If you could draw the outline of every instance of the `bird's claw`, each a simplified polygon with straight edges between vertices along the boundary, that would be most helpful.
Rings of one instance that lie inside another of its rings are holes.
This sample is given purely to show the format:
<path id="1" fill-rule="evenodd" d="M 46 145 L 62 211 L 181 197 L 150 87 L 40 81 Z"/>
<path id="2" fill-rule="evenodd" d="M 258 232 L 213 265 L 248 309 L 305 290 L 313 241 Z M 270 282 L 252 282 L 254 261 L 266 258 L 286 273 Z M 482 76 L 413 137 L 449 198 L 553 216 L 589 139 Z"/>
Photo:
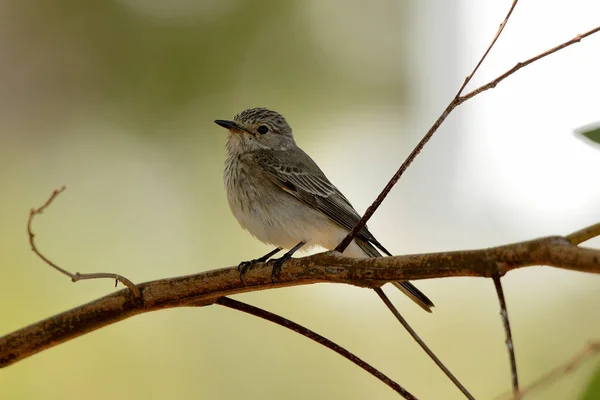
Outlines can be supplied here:
<path id="1" fill-rule="evenodd" d="M 242 283 L 245 284 L 243 277 L 248 270 L 257 263 L 257 260 L 251 260 L 249 261 L 244 261 L 239 264 L 237 268 L 237 269 L 239 273 L 239 278 Z"/>
<path id="2" fill-rule="evenodd" d="M 291 256 L 289 256 L 285 255 L 281 257 L 276 259 L 271 260 L 267 263 L 272 265 L 272 271 L 271 278 L 273 285 L 275 280 L 275 279 L 280 277 L 279 276 L 284 262 L 291 258 Z"/>
<path id="3" fill-rule="evenodd" d="M 278 259 L 273 259 L 268 262 L 269 258 L 281 250 L 279 247 L 270 252 L 262 257 L 248 261 L 244 261 L 239 264 L 237 269 L 239 273 L 239 277 L 241 282 L 245 285 L 243 277 L 248 270 L 258 263 L 267 262 L 267 264 L 273 266 L 271 277 L 272 283 L 274 283 L 275 278 L 279 277 L 283 263 L 292 257 L 293 252 L 306 243 L 302 242 L 301 243 Z"/>
<path id="4" fill-rule="evenodd" d="M 257 264 L 264 262 L 266 261 L 261 257 L 262 258 L 255 259 L 248 261 L 244 261 L 239 264 L 237 269 L 239 273 L 239 278 L 241 282 L 245 285 L 246 284 L 244 280 L 243 281 L 243 277 L 247 272 L 249 270 Z"/>
<path id="5" fill-rule="evenodd" d="M 245 285 L 243 278 L 247 271 L 249 270 L 257 264 L 262 263 L 266 261 L 270 255 L 271 254 L 269 254 L 262 257 L 248 261 L 244 261 L 239 264 L 237 268 L 237 269 L 239 273 L 239 278 L 241 282 Z"/>

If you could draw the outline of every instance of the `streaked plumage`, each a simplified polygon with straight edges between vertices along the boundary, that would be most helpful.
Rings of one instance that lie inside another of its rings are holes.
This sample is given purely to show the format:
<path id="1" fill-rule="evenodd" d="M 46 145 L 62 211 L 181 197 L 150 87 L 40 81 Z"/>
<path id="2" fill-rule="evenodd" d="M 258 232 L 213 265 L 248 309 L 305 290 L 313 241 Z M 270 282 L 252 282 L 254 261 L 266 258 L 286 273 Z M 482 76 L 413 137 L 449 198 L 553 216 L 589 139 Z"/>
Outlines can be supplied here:
<path id="1" fill-rule="evenodd" d="M 262 108 L 255 108 L 241 112 L 231 121 L 215 121 L 220 125 L 229 128 L 224 178 L 229 206 L 240 225 L 261 241 L 278 247 L 290 249 L 303 240 L 308 248 L 316 245 L 332 250 L 360 220 L 360 216 L 345 197 L 328 179 L 314 161 L 295 144 L 291 129 L 281 114 Z M 365 226 L 344 252 L 349 257 L 377 257 L 382 256 L 374 245 L 387 255 L 391 255 L 376 239 Z M 396 286 L 428 312 L 433 305 L 428 298 L 409 282 L 394 282 Z"/>

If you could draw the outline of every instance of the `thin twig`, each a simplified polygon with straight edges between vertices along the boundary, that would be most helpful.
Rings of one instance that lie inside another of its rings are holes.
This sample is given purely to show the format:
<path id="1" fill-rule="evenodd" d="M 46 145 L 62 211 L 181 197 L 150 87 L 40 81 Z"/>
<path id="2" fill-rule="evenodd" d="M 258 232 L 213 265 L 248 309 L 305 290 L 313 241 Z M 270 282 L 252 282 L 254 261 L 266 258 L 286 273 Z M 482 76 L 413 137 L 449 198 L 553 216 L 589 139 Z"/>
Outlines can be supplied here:
<path id="1" fill-rule="evenodd" d="M 496 274 L 493 279 L 500 305 L 500 313 L 505 331 L 506 338 L 505 342 L 508 350 L 511 370 L 511 378 L 513 393 L 515 397 L 519 391 L 518 375 L 517 370 L 515 351 L 507 309 L 500 276 Z"/>
<path id="2" fill-rule="evenodd" d="M 520 400 L 533 391 L 540 388 L 553 383 L 557 380 L 573 372 L 595 356 L 600 352 L 600 341 L 594 341 L 585 346 L 584 348 L 573 356 L 565 363 L 554 368 L 530 384 L 523 388 L 515 395 L 512 393 L 505 393 L 495 398 L 497 399 L 512 398 L 516 400 Z"/>
<path id="3" fill-rule="evenodd" d="M 566 236 L 567 240 L 574 245 L 578 245 L 598 236 L 600 236 L 600 223 L 598 223 L 587 227 L 572 233 Z"/>
<path id="4" fill-rule="evenodd" d="M 31 208 L 27 223 L 27 229 L 31 250 L 47 264 L 56 270 L 70 278 L 73 283 L 81 280 L 109 278 L 115 280 L 115 288 L 118 282 L 120 282 L 129 288 L 136 298 L 140 298 L 141 294 L 139 288 L 130 280 L 120 275 L 112 273 L 94 273 L 84 274 L 77 272 L 74 274 L 62 268 L 41 253 L 35 243 L 35 234 L 32 228 L 32 224 L 34 217 L 44 212 L 47 207 L 51 205 L 58 195 L 62 193 L 67 188 L 64 186 L 59 189 L 53 191 L 51 195 L 43 205 L 37 208 Z"/>
<path id="5" fill-rule="evenodd" d="M 496 34 L 485 52 L 471 73 L 466 77 L 455 98 L 459 97 L 462 93 L 465 88 L 477 71 L 495 44 L 505 27 L 512 13 L 518 2 L 518 0 L 514 0 L 507 14 L 501 24 L 500 24 Z"/>
<path id="6" fill-rule="evenodd" d="M 346 248 L 368 221 L 404 173 L 451 112 L 457 107 L 480 93 L 496 87 L 498 83 L 502 81 L 519 70 L 528 65 L 576 43 L 587 37 L 600 31 L 600 25 L 598 27 L 576 36 L 572 39 L 567 41 L 523 62 L 519 62 L 512 68 L 496 78 L 466 94 L 455 98 L 451 101 L 426 134 L 413 150 L 398 170 L 393 176 L 376 199 L 369 207 L 361 219 L 353 229 L 336 248 L 336 251 L 343 252 Z"/>
<path id="7" fill-rule="evenodd" d="M 534 62 L 535 62 L 556 52 L 579 42 L 585 38 L 600 31 L 600 26 L 599 26 L 582 34 L 578 34 L 573 38 L 556 46 L 525 61 L 518 63 L 513 67 L 489 82 L 460 97 L 459 101 L 457 105 L 461 104 L 484 91 L 494 88 L 502 81 L 519 70 Z"/>
<path id="8" fill-rule="evenodd" d="M 390 378 L 344 348 L 317 333 L 294 322 L 278 315 L 248 304 L 226 297 L 221 297 L 215 302 L 217 304 L 253 315 L 274 323 L 298 333 L 330 349 L 352 362 L 372 375 L 387 385 L 406 399 L 416 399 L 416 397 Z"/>
<path id="9" fill-rule="evenodd" d="M 356 236 L 361 231 L 373 214 L 378 208 L 398 181 L 405 171 L 412 163 L 442 123 L 452 111 L 456 107 L 461 104 L 460 97 L 463 91 L 475 74 L 489 53 L 504 29 L 518 1 L 514 0 L 508 12 L 503 21 L 500 25 L 496 34 L 488 47 L 470 74 L 466 77 L 458 91 L 454 97 L 426 134 L 409 155 L 379 195 L 368 208 L 359 222 L 338 245 L 335 250 L 339 252 L 343 252 Z"/>
<path id="10" fill-rule="evenodd" d="M 381 299 L 386 305 L 411 336 L 435 363 L 444 373 L 466 397 L 471 400 L 475 400 L 473 396 L 468 391 L 449 370 L 417 334 L 395 307 L 385 294 L 381 288 L 374 288 L 375 291 Z"/>

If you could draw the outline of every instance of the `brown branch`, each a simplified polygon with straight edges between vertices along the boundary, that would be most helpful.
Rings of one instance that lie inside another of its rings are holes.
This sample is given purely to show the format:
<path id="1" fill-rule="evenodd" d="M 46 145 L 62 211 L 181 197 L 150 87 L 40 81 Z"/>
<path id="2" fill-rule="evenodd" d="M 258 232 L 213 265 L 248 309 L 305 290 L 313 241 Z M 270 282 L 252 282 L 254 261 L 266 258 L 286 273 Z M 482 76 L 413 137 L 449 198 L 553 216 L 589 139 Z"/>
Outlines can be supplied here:
<path id="1" fill-rule="evenodd" d="M 377 378 L 390 387 L 407 400 L 417 400 L 417 398 L 397 383 L 375 368 L 337 344 L 318 334 L 292 321 L 280 316 L 250 305 L 225 297 L 221 297 L 215 302 L 221 305 L 251 314 L 292 330 L 336 352 Z M 32 230 L 32 222 L 34 217 L 47 209 L 61 192 L 62 193 L 66 188 L 64 185 L 61 189 L 54 190 L 46 202 L 40 207 L 36 209 L 31 209 L 27 224 L 30 244 L 33 252 L 49 265 L 58 271 L 70 277 L 73 282 L 80 280 L 89 279 L 110 278 L 115 279 L 115 288 L 118 281 L 123 282 L 131 291 L 136 299 L 140 298 L 141 294 L 138 288 L 128 279 L 116 274 L 109 273 L 73 274 L 57 265 L 42 254 L 37 247 L 34 240 L 35 235 Z"/>
<path id="2" fill-rule="evenodd" d="M 467 77 L 460 90 L 421 140 L 416 146 L 404 162 L 392 177 L 372 204 L 370 205 L 361 219 L 353 229 L 340 243 L 336 248 L 336 251 L 342 252 L 356 236 L 361 229 L 366 225 L 368 221 L 404 173 L 421 151 L 448 116 L 455 108 L 482 92 L 496 87 L 499 83 L 522 68 L 530 64 L 578 42 L 587 37 L 600 31 L 600 26 L 599 26 L 558 45 L 523 62 L 518 63 L 512 68 L 493 80 L 462 96 L 461 92 L 469 81 L 472 75 Z"/>
<path id="3" fill-rule="evenodd" d="M 61 193 L 67 188 L 63 185 L 60 189 L 54 190 L 46 202 L 40 207 L 31 209 L 27 222 L 27 229 L 31 250 L 47 264 L 56 270 L 70 278 L 73 283 L 81 280 L 96 279 L 104 279 L 106 278 L 115 280 L 115 287 L 117 286 L 117 282 L 120 282 L 129 288 L 133 292 L 134 296 L 139 298 L 141 295 L 139 290 L 132 281 L 120 275 L 112 273 L 84 273 L 84 274 L 77 272 L 74 274 L 62 268 L 41 253 L 35 243 L 35 235 L 32 228 L 32 224 L 35 217 L 36 216 L 43 213 L 46 209 L 57 197 Z"/>
<path id="4" fill-rule="evenodd" d="M 215 302 L 217 304 L 253 315 L 269 321 L 298 333 L 334 351 L 363 369 L 390 387 L 407 400 L 416 400 L 416 397 L 390 378 L 361 359 L 342 347 L 315 332 L 304 327 L 290 320 L 280 316 L 245 303 L 237 301 L 227 297 L 221 297 Z"/>
<path id="5" fill-rule="evenodd" d="M 510 398 L 517 400 L 524 398 L 526 395 L 535 390 L 550 384 L 574 371 L 583 365 L 589 360 L 600 353 L 600 341 L 595 341 L 590 343 L 572 357 L 565 363 L 554 368 L 539 378 L 516 393 L 505 393 L 495 398 L 497 399 Z"/>
<path id="6" fill-rule="evenodd" d="M 471 394 L 441 361 L 429 347 L 425 343 L 403 317 L 385 294 L 381 288 L 374 288 L 379 297 L 416 342 L 434 362 L 465 396 L 471 400 L 475 400 Z"/>
<path id="7" fill-rule="evenodd" d="M 505 343 L 508 349 L 511 372 L 511 380 L 513 392 L 516 395 L 519 391 L 519 384 L 514 346 L 508 314 L 506 303 L 500 276 L 494 276 L 493 279 L 500 305 L 500 313 L 505 331 L 506 338 Z"/>
<path id="8" fill-rule="evenodd" d="M 371 288 L 378 287 L 387 282 L 461 276 L 485 277 L 502 276 L 512 270 L 529 266 L 546 265 L 580 272 L 600 273 L 600 250 L 579 247 L 571 244 L 567 237 L 553 236 L 486 249 L 397 256 L 381 258 L 363 259 L 347 258 L 333 251 L 287 261 L 281 273 L 279 281 L 271 283 L 271 267 L 266 264 L 258 264 L 245 274 L 245 284 L 240 282 L 237 267 L 219 269 L 192 275 L 148 282 L 137 285 L 142 297 L 136 298 L 130 289 L 121 290 L 33 324 L 0 338 L 0 367 L 9 365 L 46 349 L 102 327 L 141 313 L 175 307 L 206 305 L 215 303 L 219 297 L 241 293 L 283 287 L 325 282 L 342 283 Z"/>

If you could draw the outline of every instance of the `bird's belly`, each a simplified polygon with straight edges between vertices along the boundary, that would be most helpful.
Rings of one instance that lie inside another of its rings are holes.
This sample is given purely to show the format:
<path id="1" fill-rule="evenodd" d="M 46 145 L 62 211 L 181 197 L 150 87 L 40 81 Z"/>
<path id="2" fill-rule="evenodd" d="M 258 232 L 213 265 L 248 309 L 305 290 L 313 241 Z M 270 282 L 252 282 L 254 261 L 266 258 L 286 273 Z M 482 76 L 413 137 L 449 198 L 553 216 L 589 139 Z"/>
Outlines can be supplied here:
<path id="1" fill-rule="evenodd" d="M 241 226 L 262 242 L 286 249 L 290 248 L 302 241 L 306 242 L 305 249 L 317 245 L 331 250 L 346 236 L 347 231 L 318 211 L 311 208 L 307 205 L 274 185 L 270 187 L 248 186 L 248 181 L 234 188 L 228 187 L 227 194 L 229 205 L 233 214 Z"/>
<path id="2" fill-rule="evenodd" d="M 264 177 L 248 174 L 248 167 L 233 161 L 225 171 L 224 178 L 228 201 L 231 211 L 241 226 L 262 242 L 286 249 L 290 249 L 302 241 L 306 243 L 303 249 L 318 246 L 332 250 L 340 243 L 349 231 L 342 227 L 317 210 L 312 208 L 280 188 Z M 365 257 L 364 253 L 353 241 L 343 254 L 352 257 Z"/>

